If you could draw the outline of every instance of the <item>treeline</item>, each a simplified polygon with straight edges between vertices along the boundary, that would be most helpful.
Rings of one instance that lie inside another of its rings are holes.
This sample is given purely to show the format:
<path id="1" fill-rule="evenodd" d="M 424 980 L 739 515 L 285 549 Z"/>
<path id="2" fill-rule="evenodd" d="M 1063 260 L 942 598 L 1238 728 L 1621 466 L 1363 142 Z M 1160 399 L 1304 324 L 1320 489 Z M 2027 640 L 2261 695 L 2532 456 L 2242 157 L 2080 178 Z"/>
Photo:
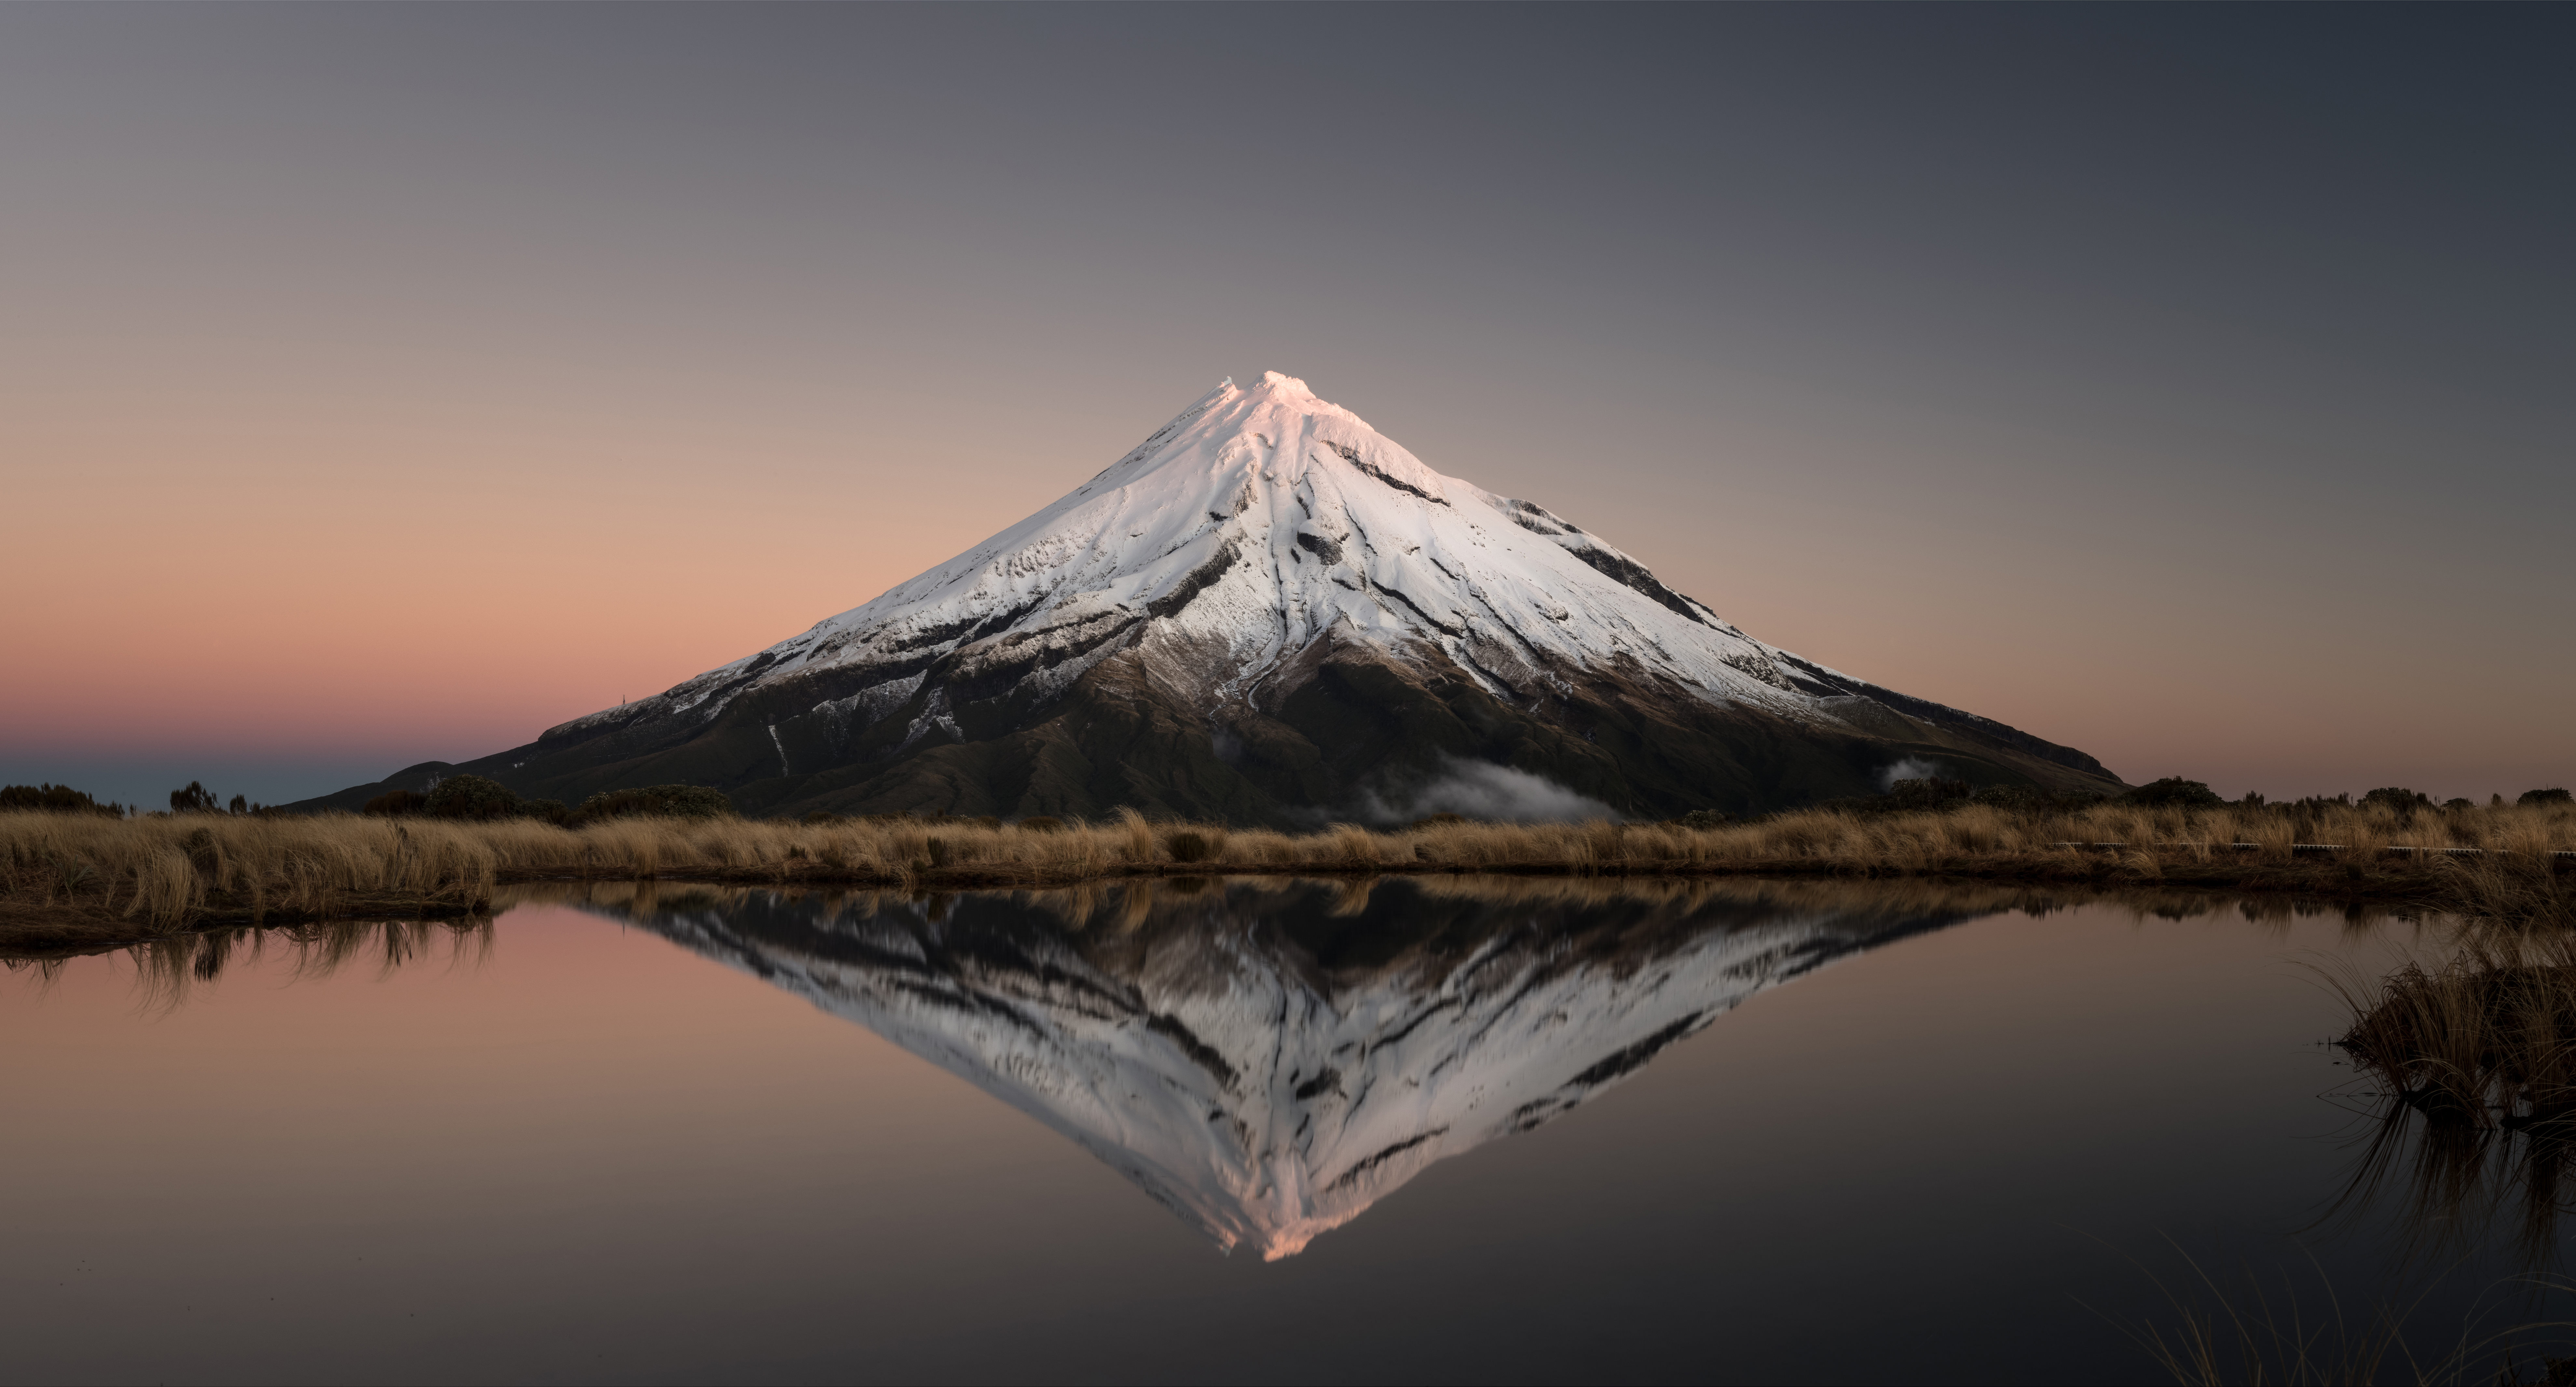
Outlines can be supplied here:
<path id="1" fill-rule="evenodd" d="M 667 785 L 595 793 L 575 808 L 551 797 L 527 799 L 489 778 L 468 774 L 445 777 L 433 783 L 426 793 L 399 789 L 376 797 L 363 805 L 362 814 L 391 818 L 418 817 L 477 822 L 529 819 L 569 828 L 626 817 L 659 817 L 694 819 L 734 816 L 735 810 L 730 798 L 710 787 Z"/>
<path id="2" fill-rule="evenodd" d="M 0 788 L 0 811 L 32 811 L 91 814 L 122 819 L 130 812 L 126 806 L 115 802 L 98 802 L 90 794 L 67 787 L 47 783 L 39 785 L 10 785 Z"/>
<path id="3" fill-rule="evenodd" d="M 214 792 L 208 790 L 199 782 L 193 780 L 185 787 L 171 792 L 169 798 L 171 814 L 197 814 L 266 815 L 277 811 L 276 807 L 252 801 L 241 795 L 232 796 L 228 805 L 220 802 Z"/>

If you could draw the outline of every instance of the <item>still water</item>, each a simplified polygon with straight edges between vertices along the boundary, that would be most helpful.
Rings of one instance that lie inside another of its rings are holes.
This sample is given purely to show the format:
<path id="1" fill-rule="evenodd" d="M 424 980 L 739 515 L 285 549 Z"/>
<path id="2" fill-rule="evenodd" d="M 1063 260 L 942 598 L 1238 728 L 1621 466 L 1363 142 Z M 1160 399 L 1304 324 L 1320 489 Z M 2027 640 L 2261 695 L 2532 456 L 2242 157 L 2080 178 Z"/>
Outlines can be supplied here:
<path id="1" fill-rule="evenodd" d="M 2430 1229 L 2403 1189 L 2353 1187 L 2386 1110 L 2326 1044 L 2349 1020 L 2321 975 L 2376 976 L 2428 942 L 2418 925 L 2320 915 L 1821 884 L 1663 886 L 1471 881 L 1181 883 L 1084 893 L 825 897 L 684 888 L 532 888 L 487 925 L 370 927 L 16 968 L 0 982 L 0 1381 L 2156 1381 L 2130 1332 L 2175 1323 L 2165 1290 L 2190 1295 L 2195 1263 L 2235 1298 L 2251 1274 L 2277 1303 L 2407 1304 L 2425 1342 L 2565 1310 L 2498 1287 L 2549 1258 L 2466 1204 Z"/>

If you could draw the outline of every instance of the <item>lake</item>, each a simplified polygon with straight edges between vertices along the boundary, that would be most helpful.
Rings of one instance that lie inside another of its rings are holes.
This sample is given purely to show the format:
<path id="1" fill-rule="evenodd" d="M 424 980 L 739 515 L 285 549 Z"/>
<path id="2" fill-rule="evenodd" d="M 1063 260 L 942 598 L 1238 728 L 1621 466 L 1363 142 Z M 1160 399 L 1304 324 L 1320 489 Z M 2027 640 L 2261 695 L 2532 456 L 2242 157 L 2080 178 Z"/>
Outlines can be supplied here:
<path id="1" fill-rule="evenodd" d="M 2350 1020 L 2323 977 L 2373 978 L 2434 941 L 2424 925 L 2209 901 L 2082 899 L 1911 885 L 1444 879 L 1369 882 L 1180 881 L 1077 893 L 805 896 L 646 884 L 517 888 L 497 919 L 468 925 L 363 925 L 16 966 L 0 984 L 0 1087 L 11 1195 L 0 1208 L 0 1381 L 2168 1381 L 2131 1335 L 2180 1325 L 2166 1294 L 2279 1313 L 2406 1306 L 2419 1350 L 2567 1309 L 2506 1279 L 2553 1268 L 2560 1237 L 2503 1185 L 2424 1206 L 2395 1112 L 2327 1044 Z M 2395 1137 L 2377 1184 L 2358 1187 L 2375 1135 Z"/>

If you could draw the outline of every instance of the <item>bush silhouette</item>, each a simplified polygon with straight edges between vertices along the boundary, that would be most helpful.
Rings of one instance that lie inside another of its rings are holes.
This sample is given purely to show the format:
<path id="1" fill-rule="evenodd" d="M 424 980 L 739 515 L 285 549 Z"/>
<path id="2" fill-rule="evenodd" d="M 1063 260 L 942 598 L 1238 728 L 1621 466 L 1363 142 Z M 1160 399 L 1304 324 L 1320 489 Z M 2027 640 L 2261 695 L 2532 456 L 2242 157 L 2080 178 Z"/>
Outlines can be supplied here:
<path id="1" fill-rule="evenodd" d="M 2575 798 L 2568 789 L 2552 787 L 2523 792 L 2517 799 L 2517 804 L 2526 806 L 2569 803 Z"/>
<path id="2" fill-rule="evenodd" d="M 371 799 L 362 807 L 362 814 L 389 817 L 413 816 L 425 812 L 428 797 L 418 792 L 407 790 L 395 790 Z"/>
<path id="3" fill-rule="evenodd" d="M 170 795 L 171 810 L 175 813 L 218 813 L 218 803 L 214 794 L 203 787 L 201 783 L 192 780 L 185 788 L 172 791 Z"/>
<path id="4" fill-rule="evenodd" d="M 665 785 L 632 789 L 604 791 L 584 800 L 572 817 L 582 823 L 622 817 L 645 816 L 707 818 L 731 816 L 736 812 L 730 798 L 711 788 L 683 785 Z"/>
<path id="5" fill-rule="evenodd" d="M 2402 815 L 2410 817 L 2416 810 L 2430 805 L 2429 797 L 2419 792 L 2401 787 L 2380 787 L 2367 792 L 2359 801 L 2362 806 L 2383 806 L 2397 811 Z"/>
<path id="6" fill-rule="evenodd" d="M 487 778 L 468 774 L 449 776 L 439 781 L 427 794 L 424 811 L 434 817 L 485 821 L 516 816 L 520 809 L 520 798 L 515 792 Z"/>
<path id="7" fill-rule="evenodd" d="M 1192 831 L 1182 831 L 1171 834 L 1166 841 L 1166 846 L 1174 861 L 1181 863 L 1196 863 L 1207 859 L 1211 852 L 1211 845 L 1205 835 Z"/>
<path id="8" fill-rule="evenodd" d="M 524 816 L 559 826 L 565 825 L 570 817 L 570 811 L 563 801 L 549 798 L 526 800 L 520 805 L 520 813 Z"/>
<path id="9" fill-rule="evenodd" d="M 125 808 L 121 804 L 96 802 L 88 793 L 47 783 L 38 786 L 12 785 L 0 788 L 0 810 L 28 810 L 68 813 L 92 813 L 121 818 L 125 816 Z"/>
<path id="10" fill-rule="evenodd" d="M 1968 798 L 1974 793 L 1968 781 L 1933 777 L 1917 779 L 1900 779 L 1892 782 L 1884 798 L 1894 809 L 1907 810 L 1942 808 Z"/>
<path id="11" fill-rule="evenodd" d="M 2017 785 L 1990 785 L 1977 790 L 1971 798 L 1972 803 L 2011 812 L 2034 812 L 2047 807 L 2047 801 L 2042 793 L 2030 787 Z"/>
<path id="12" fill-rule="evenodd" d="M 2119 796 L 2121 800 L 2135 804 L 2158 807 L 2213 808 L 2226 802 L 2204 783 L 2177 777 L 2166 777 L 2132 789 Z"/>

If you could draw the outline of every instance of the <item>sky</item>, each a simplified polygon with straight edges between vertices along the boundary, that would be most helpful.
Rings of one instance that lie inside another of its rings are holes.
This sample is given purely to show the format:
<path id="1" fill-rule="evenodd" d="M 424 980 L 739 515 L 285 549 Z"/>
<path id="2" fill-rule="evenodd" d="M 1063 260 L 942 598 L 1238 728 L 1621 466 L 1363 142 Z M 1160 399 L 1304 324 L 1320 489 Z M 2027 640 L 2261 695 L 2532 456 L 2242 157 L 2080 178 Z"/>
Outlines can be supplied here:
<path id="1" fill-rule="evenodd" d="M 0 6 L 0 582 L 0 781 L 51 780 L 154 805 L 187 779 L 273 803 L 490 751 L 762 649 L 952 556 L 1083 482 L 1225 376 L 1298 375 L 1443 472 L 1566 514 L 1764 641 L 2090 752 L 2133 783 L 2173 774 L 2278 796 L 2402 785 L 2449 797 L 2576 783 L 2576 334 L 2576 8 L 2536 7 L 391 6 Z"/>

